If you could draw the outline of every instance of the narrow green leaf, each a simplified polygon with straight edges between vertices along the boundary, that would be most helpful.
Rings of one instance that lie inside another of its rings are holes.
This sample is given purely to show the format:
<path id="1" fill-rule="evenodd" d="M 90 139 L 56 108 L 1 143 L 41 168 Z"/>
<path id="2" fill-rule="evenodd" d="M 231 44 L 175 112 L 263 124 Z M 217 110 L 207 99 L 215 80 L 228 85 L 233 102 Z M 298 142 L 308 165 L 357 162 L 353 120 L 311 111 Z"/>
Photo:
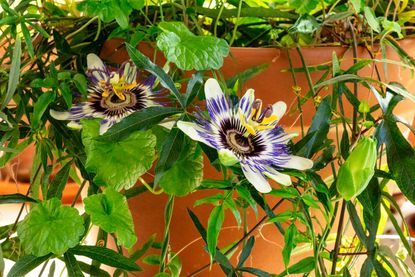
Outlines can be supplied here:
<path id="1" fill-rule="evenodd" d="M 144 55 L 131 45 L 126 42 L 126 47 L 130 57 L 135 64 L 139 67 L 144 69 L 144 70 L 148 71 L 159 78 L 162 86 L 170 90 L 174 95 L 179 102 L 182 107 L 185 107 L 185 102 L 183 97 L 180 93 L 175 86 L 174 82 L 167 74 L 163 69 L 151 62 L 149 58 Z"/>
<path id="2" fill-rule="evenodd" d="M 0 204 L 15 203 L 19 203 L 32 202 L 34 203 L 38 201 L 25 195 L 16 193 L 17 194 L 0 195 Z"/>
<path id="3" fill-rule="evenodd" d="M 107 277 L 111 277 L 111 275 L 107 272 L 102 269 L 90 264 L 85 263 L 80 261 L 78 261 L 78 264 L 81 270 L 86 273 L 92 276 Z M 53 277 L 55 276 L 50 276 Z"/>
<path id="4" fill-rule="evenodd" d="M 252 275 L 260 277 L 270 277 L 274 275 L 269 274 L 269 273 L 259 269 L 250 267 L 243 267 L 238 269 L 241 271 L 251 273 Z"/>
<path id="5" fill-rule="evenodd" d="M 8 79 L 8 85 L 6 95 L 4 99 L 3 100 L 0 110 L 3 110 L 8 104 L 11 100 L 16 90 L 17 86 L 19 82 L 20 75 L 21 53 L 21 42 L 20 38 L 16 38 L 16 39 L 13 51 L 12 60 L 10 71 Z"/>
<path id="6" fill-rule="evenodd" d="M 269 223 L 280 222 L 284 222 L 289 220 L 293 220 L 297 217 L 298 213 L 294 211 L 284 211 L 276 215 L 268 220 Z"/>
<path id="7" fill-rule="evenodd" d="M 10 270 L 7 276 L 9 277 L 22 276 L 23 276 L 44 262 L 50 258 L 52 254 L 51 254 L 46 255 L 41 257 L 37 257 L 32 255 L 27 255 L 20 258 L 13 266 Z"/>
<path id="8" fill-rule="evenodd" d="M 80 267 L 74 255 L 69 252 L 66 252 L 64 255 L 64 259 L 67 271 L 69 277 L 83 277 L 84 275 L 82 272 Z"/>
<path id="9" fill-rule="evenodd" d="M 48 277 L 54 277 L 55 275 L 56 266 L 56 262 L 54 260 L 51 264 L 50 268 L 49 269 Z"/>
<path id="10" fill-rule="evenodd" d="M 85 76 L 82 74 L 78 73 L 74 75 L 73 80 L 74 83 L 76 87 L 82 95 L 86 96 L 87 94 L 87 80 Z"/>
<path id="11" fill-rule="evenodd" d="M 314 269 L 315 265 L 315 258 L 313 257 L 309 257 L 302 259 L 298 262 L 295 264 L 291 266 L 283 272 L 277 275 L 276 277 L 281 277 L 293 274 L 309 273 L 310 272 Z"/>
<path id="12" fill-rule="evenodd" d="M 34 58 L 34 50 L 31 36 L 26 24 L 24 17 L 21 17 L 21 21 L 20 24 L 21 28 L 25 41 L 28 52 L 31 58 Z"/>
<path id="13" fill-rule="evenodd" d="M 284 198 L 296 198 L 300 196 L 299 192 L 294 188 L 292 187 L 284 187 L 280 189 L 273 189 L 269 194 L 279 197 Z"/>
<path id="14" fill-rule="evenodd" d="M 156 234 L 152 234 L 149 239 L 143 244 L 141 248 L 137 249 L 134 253 L 133 252 L 130 256 L 131 259 L 136 260 L 143 256 L 146 251 L 151 247 L 154 242 L 156 238 Z"/>
<path id="15" fill-rule="evenodd" d="M 415 185 L 414 187 L 415 179 L 415 151 L 402 134 L 394 120 L 388 117 L 383 121 L 382 127 L 384 131 L 386 148 L 387 159 L 389 168 L 398 186 L 404 195 L 413 203 L 415 203 Z"/>
<path id="16" fill-rule="evenodd" d="M 161 148 L 160 154 L 160 158 L 155 168 L 156 177 L 155 178 L 155 184 L 158 184 L 158 182 L 162 177 L 164 173 L 170 169 L 179 158 L 183 148 L 184 144 L 184 133 L 177 128 L 172 128 L 168 135 L 165 139 Z"/>
<path id="17" fill-rule="evenodd" d="M 77 255 L 85 256 L 107 265 L 123 269 L 133 271 L 142 271 L 142 269 L 137 265 L 135 263 L 132 259 L 126 257 L 110 249 L 94 246 L 81 246 L 79 245 L 69 250 L 71 253 Z"/>
<path id="18" fill-rule="evenodd" d="M 366 5 L 363 9 L 364 11 L 364 15 L 368 24 L 375 32 L 379 33 L 381 32 L 380 25 L 378 20 L 375 16 L 375 14 L 371 7 L 367 6 Z"/>
<path id="19" fill-rule="evenodd" d="M 69 173 L 71 168 L 71 162 L 68 162 L 61 168 L 55 176 L 50 184 L 47 194 L 47 199 L 54 197 L 60 198 L 61 200 L 63 191 L 67 183 L 69 177 Z"/>
<path id="20" fill-rule="evenodd" d="M 282 251 L 283 261 L 286 269 L 288 265 L 290 260 L 292 250 L 295 248 L 295 240 L 297 232 L 297 227 L 293 224 L 292 224 L 285 230 L 284 241 L 284 247 Z"/>
<path id="21" fill-rule="evenodd" d="M 347 209 L 350 217 L 350 220 L 354 229 L 356 233 L 356 234 L 362 243 L 366 245 L 367 238 L 365 234 L 364 229 L 362 225 L 361 221 L 358 215 L 355 207 L 351 201 L 347 201 L 346 204 Z"/>
<path id="22" fill-rule="evenodd" d="M 207 234 L 206 230 L 202 224 L 201 223 L 197 216 L 189 209 L 187 209 L 188 213 L 191 218 L 191 219 L 199 233 L 204 241 L 207 242 Z"/>
<path id="23" fill-rule="evenodd" d="M 203 71 L 199 71 L 193 74 L 192 73 L 192 78 L 190 80 L 187 85 L 186 93 L 184 97 L 186 107 L 190 105 L 195 97 L 201 92 L 203 92 Z"/>
<path id="24" fill-rule="evenodd" d="M 318 151 L 323 144 L 326 139 L 327 139 L 327 135 L 329 131 L 330 121 L 332 112 L 331 111 L 331 106 L 330 102 L 331 102 L 330 96 L 328 96 L 323 99 L 318 108 L 313 118 L 312 123 L 308 131 L 307 130 L 307 135 L 313 133 L 312 137 L 306 144 L 299 152 L 298 154 L 307 158 L 309 158 Z"/>
<path id="25" fill-rule="evenodd" d="M 238 262 L 237 267 L 238 268 L 242 267 L 243 265 L 250 255 L 255 241 L 255 237 L 253 236 L 251 236 L 246 243 L 244 248 L 243 249 Z"/>
<path id="26" fill-rule="evenodd" d="M 3 273 L 5 268 L 5 264 L 4 260 L 3 253 L 1 245 L 0 246 L 0 276 L 3 276 Z"/>
<path id="27" fill-rule="evenodd" d="M 140 130 L 146 130 L 150 128 L 164 119 L 172 115 L 178 114 L 182 111 L 176 108 L 166 107 L 150 107 L 134 113 L 130 115 L 125 118 L 120 122 L 111 127 L 106 133 L 101 136 L 101 140 L 114 141 L 118 141 L 124 138 L 133 132 Z"/>
<path id="28" fill-rule="evenodd" d="M 211 259 L 211 263 L 212 262 L 216 252 L 217 241 L 219 236 L 220 230 L 222 226 L 224 219 L 224 213 L 223 206 L 216 206 L 212 211 L 210 215 L 208 220 L 207 235 L 207 240 L 208 250 L 210 254 Z"/>
<path id="29" fill-rule="evenodd" d="M 34 104 L 33 113 L 31 117 L 31 125 L 34 130 L 36 130 L 39 126 L 42 117 L 49 105 L 55 98 L 55 94 L 52 92 L 45 92 L 40 96 Z"/>

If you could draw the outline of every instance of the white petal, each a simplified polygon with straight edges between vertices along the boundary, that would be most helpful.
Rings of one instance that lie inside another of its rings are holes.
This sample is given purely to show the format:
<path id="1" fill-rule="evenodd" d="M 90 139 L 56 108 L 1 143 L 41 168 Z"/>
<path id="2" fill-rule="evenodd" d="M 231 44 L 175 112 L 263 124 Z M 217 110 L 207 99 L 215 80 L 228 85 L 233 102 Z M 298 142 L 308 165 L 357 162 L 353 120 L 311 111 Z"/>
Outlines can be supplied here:
<path id="1" fill-rule="evenodd" d="M 217 98 L 224 97 L 224 95 L 222 89 L 216 79 L 210 78 L 205 83 L 205 87 L 204 85 L 205 91 L 205 96 L 206 100 L 208 100 L 212 98 Z"/>
<path id="2" fill-rule="evenodd" d="M 252 105 L 255 99 L 254 92 L 254 90 L 252 89 L 248 89 L 244 95 L 239 102 L 239 109 L 244 113 L 246 117 L 249 117 L 252 109 Z"/>
<path id="3" fill-rule="evenodd" d="M 52 117 L 58 120 L 68 120 L 71 116 L 71 114 L 67 111 L 59 112 L 61 111 L 56 111 L 52 109 L 49 112 Z"/>
<path id="4" fill-rule="evenodd" d="M 214 146 L 209 143 L 206 139 L 199 134 L 199 132 L 206 133 L 206 131 L 201 128 L 196 124 L 191 122 L 179 121 L 177 123 L 177 127 L 187 135 L 191 138 L 196 141 L 199 141 L 208 145 L 214 148 Z"/>
<path id="5" fill-rule="evenodd" d="M 274 103 L 272 107 L 273 111 L 273 115 L 276 115 L 278 118 L 279 121 L 283 116 L 285 113 L 287 109 L 287 106 L 285 102 L 281 101 Z"/>
<path id="6" fill-rule="evenodd" d="M 264 172 L 264 174 L 268 177 L 272 179 L 278 183 L 284 186 L 289 186 L 292 184 L 290 176 L 279 172 L 275 170 L 271 169 L 267 172 Z"/>
<path id="7" fill-rule="evenodd" d="M 96 55 L 91 53 L 87 55 L 87 66 L 89 70 L 93 70 L 92 73 L 94 77 L 98 80 L 105 80 L 105 76 L 107 76 L 102 72 L 106 72 L 106 68 L 104 64 L 100 58 Z"/>
<path id="8" fill-rule="evenodd" d="M 231 150 L 227 149 L 220 149 L 218 152 L 219 159 L 222 164 L 226 166 L 232 166 L 239 162 L 239 160 L 235 154 Z"/>
<path id="9" fill-rule="evenodd" d="M 304 170 L 309 169 L 313 167 L 313 161 L 309 159 L 303 157 L 297 156 L 290 156 L 290 158 L 285 164 L 281 165 L 283 167 L 293 169 Z"/>
<path id="10" fill-rule="evenodd" d="M 271 187 L 267 180 L 265 178 L 260 172 L 251 170 L 249 166 L 241 164 L 242 169 L 246 178 L 259 192 L 263 193 L 267 193 L 271 191 Z"/>
<path id="11" fill-rule="evenodd" d="M 125 78 L 126 83 L 131 84 L 136 81 L 137 71 L 136 65 L 131 62 L 127 62 L 125 65 L 123 75 Z"/>

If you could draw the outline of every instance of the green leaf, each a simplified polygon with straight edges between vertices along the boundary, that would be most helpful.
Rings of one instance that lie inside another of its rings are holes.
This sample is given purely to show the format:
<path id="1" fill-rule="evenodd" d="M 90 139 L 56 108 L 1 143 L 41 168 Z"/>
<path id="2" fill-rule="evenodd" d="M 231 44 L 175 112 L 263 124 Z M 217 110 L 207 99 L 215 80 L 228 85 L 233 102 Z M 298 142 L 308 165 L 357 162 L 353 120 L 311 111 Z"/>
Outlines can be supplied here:
<path id="1" fill-rule="evenodd" d="M 218 69 L 222 67 L 224 58 L 229 54 L 229 46 L 225 40 L 210 36 L 197 36 L 190 32 L 182 22 L 165 22 L 159 23 L 158 27 L 163 31 L 157 38 L 157 45 L 164 54 L 168 61 L 175 63 L 180 69 L 187 70 L 199 70 Z"/>
<path id="2" fill-rule="evenodd" d="M 118 190 L 130 188 L 135 184 L 138 178 L 151 168 L 155 153 L 156 138 L 150 130 L 146 131 L 136 131 L 123 140 L 111 142 L 104 140 L 98 136 L 100 123 L 95 120 L 83 120 L 82 140 L 87 154 L 86 169 L 95 173 L 94 182 L 98 185 L 108 186 Z"/>
<path id="3" fill-rule="evenodd" d="M 5 268 L 5 264 L 4 260 L 3 253 L 1 245 L 0 246 L 0 276 L 2 276 Z"/>
<path id="4" fill-rule="evenodd" d="M 279 197 L 284 198 L 296 198 L 300 196 L 299 192 L 294 188 L 292 187 L 284 187 L 280 189 L 273 189 L 269 194 Z"/>
<path id="5" fill-rule="evenodd" d="M 39 257 L 52 253 L 57 255 L 61 255 L 66 252 L 69 248 L 73 247 L 79 243 L 80 237 L 84 231 L 83 220 L 76 209 L 68 206 L 62 206 L 60 200 L 56 198 L 42 202 L 33 206 L 32 210 L 28 213 L 24 220 L 19 223 L 17 229 L 17 233 L 26 252 Z"/>
<path id="6" fill-rule="evenodd" d="M 415 151 L 402 134 L 394 120 L 389 117 L 387 117 L 382 124 L 381 128 L 382 128 L 384 132 L 388 165 L 393 177 L 403 194 L 413 203 L 415 203 L 415 162 Z"/>
<path id="7" fill-rule="evenodd" d="M 364 0 L 352 0 L 349 2 L 351 2 L 356 12 L 356 13 L 360 13 L 362 9 L 363 6 L 365 6 Z"/>
<path id="8" fill-rule="evenodd" d="M 320 26 L 315 17 L 308 14 L 302 14 L 297 20 L 289 29 L 290 34 L 291 33 L 295 33 L 310 34 L 314 32 L 318 29 L 320 28 Z"/>
<path id="9" fill-rule="evenodd" d="M 156 185 L 164 174 L 164 173 L 170 169 L 179 158 L 183 148 L 185 140 L 184 133 L 177 128 L 173 128 L 164 140 L 163 144 L 160 151 L 160 158 L 156 165 L 155 170 L 156 176 L 154 181 Z"/>
<path id="10" fill-rule="evenodd" d="M 82 277 L 84 276 L 78 263 L 74 255 L 69 252 L 67 252 L 64 254 L 64 258 L 66 267 L 68 274 L 69 277 Z"/>
<path id="11" fill-rule="evenodd" d="M 243 265 L 250 255 L 255 241 L 255 237 L 253 236 L 251 236 L 246 243 L 244 248 L 243 249 L 241 254 L 239 260 L 237 267 L 239 268 L 243 266 Z"/>
<path id="12" fill-rule="evenodd" d="M 16 194 L 0 195 L 0 204 L 15 203 L 36 202 L 38 202 L 34 199 L 29 197 L 22 194 L 18 194 L 18 193 Z"/>
<path id="13" fill-rule="evenodd" d="M 127 270 L 132 271 L 143 271 L 133 260 L 126 257 L 110 249 L 94 246 L 77 246 L 69 250 L 72 254 L 78 255 L 85 256 L 104 264 L 118 268 Z"/>
<path id="14" fill-rule="evenodd" d="M 208 250 L 210 254 L 211 262 L 215 256 L 218 237 L 224 220 L 224 211 L 223 206 L 216 206 L 212 211 L 210 215 L 208 220 L 207 235 L 207 240 Z"/>
<path id="15" fill-rule="evenodd" d="M 203 157 L 201 153 L 198 149 L 197 144 L 191 143 L 186 146 L 181 153 L 179 159 L 173 164 L 169 170 L 165 171 L 163 175 L 159 181 L 159 186 L 164 189 L 166 193 L 177 196 L 183 196 L 195 190 L 201 183 L 203 179 Z"/>
<path id="16" fill-rule="evenodd" d="M 310 272 L 314 269 L 315 263 L 315 258 L 313 257 L 308 257 L 301 260 L 295 264 L 291 266 L 283 272 L 277 275 L 276 277 L 281 277 L 293 274 L 309 273 Z"/>
<path id="17" fill-rule="evenodd" d="M 292 250 L 295 248 L 295 240 L 297 232 L 297 227 L 293 224 L 291 224 L 286 230 L 284 236 L 284 247 L 282 251 L 283 261 L 286 269 L 288 265 L 290 260 Z"/>
<path id="18" fill-rule="evenodd" d="M 50 258 L 52 254 L 51 254 L 46 255 L 41 257 L 37 257 L 32 255 L 27 255 L 20 258 L 17 261 L 10 270 L 7 276 L 9 277 L 20 276 L 25 276 L 25 274 L 31 271 L 38 266 Z"/>
<path id="19" fill-rule="evenodd" d="M 330 102 L 331 102 L 330 96 L 328 96 L 323 99 L 318 108 L 313 118 L 312 123 L 308 131 L 307 130 L 307 135 L 313 134 L 311 138 L 305 145 L 297 154 L 304 157 L 309 158 L 320 149 L 320 148 L 324 143 L 327 138 L 327 135 L 329 131 L 330 122 L 331 114 L 332 114 L 331 110 L 331 106 Z"/>
<path id="20" fill-rule="evenodd" d="M 170 90 L 174 95 L 179 102 L 182 107 L 185 107 L 185 102 L 183 97 L 177 89 L 174 82 L 166 72 L 161 68 L 155 64 L 151 62 L 149 58 L 144 55 L 131 45 L 126 42 L 126 47 L 129 55 L 132 61 L 140 68 L 142 68 L 147 71 L 158 77 L 162 86 Z"/>
<path id="21" fill-rule="evenodd" d="M 34 50 L 31 36 L 25 21 L 23 16 L 22 18 L 21 16 L 21 20 L 20 24 L 21 28 L 25 41 L 27 49 L 29 54 L 32 59 L 34 58 Z"/>
<path id="22" fill-rule="evenodd" d="M 144 6 L 145 5 L 145 1 L 143 0 L 127 0 L 127 1 L 130 5 L 133 8 L 137 10 L 141 10 Z"/>
<path id="23" fill-rule="evenodd" d="M 290 5 L 290 6 L 295 8 L 296 13 L 303 14 L 308 14 L 314 10 L 316 8 L 320 1 L 318 0 L 309 0 L 305 1 L 301 0 L 290 0 L 288 1 Z"/>
<path id="24" fill-rule="evenodd" d="M 172 115 L 178 114 L 182 111 L 176 108 L 166 107 L 160 107 L 157 106 L 144 109 L 134 113 L 128 116 L 121 121 L 110 128 L 106 133 L 101 136 L 102 140 L 117 141 L 125 137 L 138 130 L 146 130 L 150 128 L 164 119 Z"/>
<path id="25" fill-rule="evenodd" d="M 21 42 L 20 38 L 17 38 L 14 46 L 11 66 L 8 78 L 8 83 L 6 95 L 1 105 L 0 110 L 3 110 L 8 104 L 11 100 L 16 90 L 17 86 L 19 82 L 20 75 L 21 53 Z"/>
<path id="26" fill-rule="evenodd" d="M 34 102 L 33 113 L 31 119 L 31 125 L 33 129 L 37 129 L 39 126 L 42 117 L 49 105 L 55 98 L 55 94 L 52 92 L 44 92 L 37 100 L 35 104 Z"/>
<path id="27" fill-rule="evenodd" d="M 381 31 L 380 26 L 378 19 L 375 16 L 375 14 L 371 7 L 367 6 L 366 6 L 362 9 L 364 9 L 364 15 L 366 19 L 367 22 L 372 29 L 373 30 L 378 33 L 382 32 Z"/>
<path id="28" fill-rule="evenodd" d="M 192 221 L 199 233 L 202 239 L 206 242 L 207 242 L 207 234 L 206 230 L 202 224 L 201 223 L 197 216 L 189 209 L 187 209 L 188 213 L 191 218 Z"/>
<path id="29" fill-rule="evenodd" d="M 96 266 L 79 261 L 78 260 L 78 264 L 82 271 L 92 276 L 107 277 L 111 277 L 111 275 L 107 272 L 100 268 L 99 268 Z M 55 275 L 51 276 L 52 277 Z M 114 275 L 115 277 L 115 274 Z"/>
<path id="30" fill-rule="evenodd" d="M 125 196 L 110 187 L 105 189 L 103 193 L 90 196 L 84 199 L 85 209 L 86 213 L 90 215 L 93 224 L 97 225 L 106 232 L 111 233 L 116 233 L 117 237 L 117 243 L 127 248 L 131 248 L 137 240 L 134 230 L 134 226 L 132 216 L 128 206 L 127 200 Z"/>
<path id="31" fill-rule="evenodd" d="M 74 83 L 76 87 L 83 96 L 87 95 L 87 80 L 85 76 L 82 74 L 78 73 L 74 75 L 73 80 Z"/>
<path id="32" fill-rule="evenodd" d="M 65 166 L 63 166 L 55 176 L 50 185 L 49 189 L 47 193 L 47 198 L 57 197 L 57 198 L 61 199 L 63 191 L 67 183 L 69 177 L 69 173 L 71 168 L 71 162 L 67 162 Z"/>
<path id="33" fill-rule="evenodd" d="M 149 255 L 145 257 L 144 256 L 143 262 L 150 265 L 159 265 L 160 263 L 160 259 L 161 261 L 160 255 L 152 254 L 153 255 Z"/>
<path id="34" fill-rule="evenodd" d="M 186 93 L 184 97 L 185 99 L 185 103 L 186 107 L 190 105 L 192 101 L 199 93 L 203 92 L 203 71 L 199 71 L 193 74 L 192 73 L 192 78 L 190 80 L 187 85 Z"/>
<path id="35" fill-rule="evenodd" d="M 272 223 L 275 222 L 284 222 L 289 220 L 293 220 L 297 217 L 298 213 L 294 211 L 284 211 L 280 213 L 269 219 L 268 222 Z"/>

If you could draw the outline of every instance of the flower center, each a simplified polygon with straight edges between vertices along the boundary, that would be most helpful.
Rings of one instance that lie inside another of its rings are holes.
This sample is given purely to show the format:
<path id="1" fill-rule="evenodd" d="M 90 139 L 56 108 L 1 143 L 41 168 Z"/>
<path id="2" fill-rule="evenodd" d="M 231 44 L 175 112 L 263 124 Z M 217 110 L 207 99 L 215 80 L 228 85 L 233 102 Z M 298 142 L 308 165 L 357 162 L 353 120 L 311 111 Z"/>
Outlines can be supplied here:
<path id="1" fill-rule="evenodd" d="M 248 154 L 254 151 L 255 148 L 253 144 L 252 139 L 250 136 L 246 137 L 235 130 L 229 130 L 226 134 L 226 141 L 230 148 L 234 151 L 241 154 Z"/>
<path id="2" fill-rule="evenodd" d="M 271 129 L 275 127 L 277 123 L 278 117 L 277 115 L 273 114 L 273 109 L 271 105 L 263 110 L 262 107 L 262 101 L 258 98 L 253 104 L 251 114 L 247 118 L 240 108 L 239 110 L 240 119 L 243 126 L 247 129 L 247 133 L 243 135 L 246 136 L 250 135 L 255 136 L 257 131 L 262 130 Z M 275 124 L 272 123 L 275 122 Z"/>
<path id="3" fill-rule="evenodd" d="M 121 101 L 125 101 L 125 91 L 127 91 L 135 87 L 136 83 L 135 82 L 131 84 L 130 84 L 126 82 L 124 76 L 120 77 L 118 73 L 112 73 L 109 80 L 100 80 L 100 84 L 102 89 L 103 89 L 102 98 L 106 98 L 111 95 L 111 92 L 115 92 L 114 93 Z"/>

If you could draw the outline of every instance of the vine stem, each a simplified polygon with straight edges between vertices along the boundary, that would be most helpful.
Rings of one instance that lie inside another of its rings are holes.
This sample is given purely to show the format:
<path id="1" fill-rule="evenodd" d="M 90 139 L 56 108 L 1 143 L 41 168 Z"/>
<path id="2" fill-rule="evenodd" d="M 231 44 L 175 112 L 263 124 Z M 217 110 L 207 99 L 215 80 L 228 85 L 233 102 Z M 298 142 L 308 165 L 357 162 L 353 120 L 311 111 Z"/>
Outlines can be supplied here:
<path id="1" fill-rule="evenodd" d="M 173 213 L 174 201 L 174 196 L 170 196 L 165 208 L 165 226 L 163 242 L 161 251 L 160 268 L 160 273 L 164 272 L 166 265 L 167 256 L 170 237 L 170 233 L 169 233 L 171 221 Z"/>
<path id="2" fill-rule="evenodd" d="M 79 188 L 76 195 L 71 204 L 71 207 L 74 207 L 81 193 L 87 182 L 87 181 L 88 180 L 84 179 Z"/>
<path id="3" fill-rule="evenodd" d="M 344 220 L 346 204 L 346 202 L 343 198 L 340 215 L 338 228 L 336 238 L 334 249 L 333 248 L 334 253 L 333 258 L 331 271 L 331 275 L 334 275 L 336 270 L 336 265 L 340 250 L 340 246 L 342 235 Z"/>
<path id="4" fill-rule="evenodd" d="M 266 215 L 262 217 L 260 221 L 245 234 L 230 248 L 223 254 L 226 255 L 230 253 L 236 249 L 241 243 L 245 241 L 247 237 L 248 237 L 257 229 L 264 224 L 264 223 L 269 217 L 270 216 Z M 195 276 L 200 273 L 209 268 L 211 264 L 209 263 L 208 263 L 203 266 L 188 275 L 187 277 L 191 277 Z M 280 199 L 271 209 L 271 211 L 273 211 L 279 207 L 285 199 Z M 215 259 L 212 263 L 216 263 Z"/>

